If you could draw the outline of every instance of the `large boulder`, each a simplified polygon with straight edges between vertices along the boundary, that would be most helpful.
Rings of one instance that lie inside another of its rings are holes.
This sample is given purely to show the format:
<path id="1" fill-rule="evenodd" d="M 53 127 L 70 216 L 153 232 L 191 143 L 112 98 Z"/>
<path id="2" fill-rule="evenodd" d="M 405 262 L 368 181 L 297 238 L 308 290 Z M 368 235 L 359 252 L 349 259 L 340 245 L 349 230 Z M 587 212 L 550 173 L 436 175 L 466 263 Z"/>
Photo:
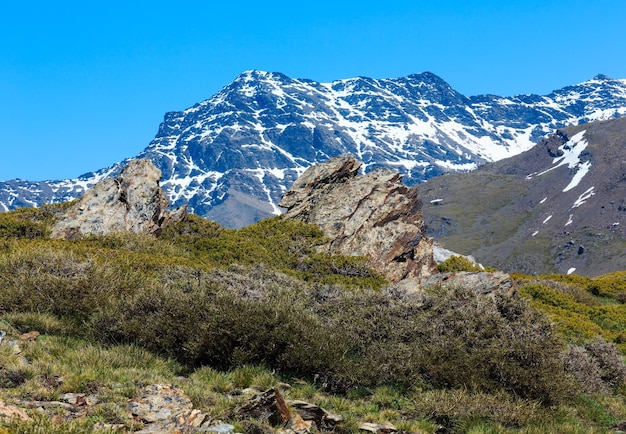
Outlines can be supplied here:
<path id="1" fill-rule="evenodd" d="M 157 235 L 170 223 L 182 220 L 186 214 L 186 205 L 171 212 L 166 211 L 169 203 L 167 197 L 160 187 L 161 171 L 147 159 L 131 160 L 116 179 L 104 179 L 89 190 L 77 201 L 53 227 L 51 237 L 71 239 L 90 234 L 104 234 L 117 231 L 125 231 Z"/>
<path id="2" fill-rule="evenodd" d="M 416 189 L 404 185 L 399 174 L 388 169 L 377 169 L 361 176 L 357 175 L 361 164 L 351 155 L 342 155 L 308 168 L 284 195 L 279 205 L 287 210 L 285 217 L 317 224 L 330 240 L 322 249 L 328 253 L 352 256 L 364 256 L 369 258 L 369 265 L 393 282 L 409 277 L 427 276 L 437 271 L 433 258 L 432 241 L 424 235 L 424 226 L 421 210 L 421 202 L 418 198 Z"/>

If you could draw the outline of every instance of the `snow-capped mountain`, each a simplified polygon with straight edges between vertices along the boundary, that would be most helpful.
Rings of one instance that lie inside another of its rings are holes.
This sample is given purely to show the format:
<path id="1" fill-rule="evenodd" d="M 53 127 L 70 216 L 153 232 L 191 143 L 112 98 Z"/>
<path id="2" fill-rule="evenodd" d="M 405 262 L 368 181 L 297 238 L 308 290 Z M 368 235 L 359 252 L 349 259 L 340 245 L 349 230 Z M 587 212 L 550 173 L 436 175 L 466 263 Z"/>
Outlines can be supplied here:
<path id="1" fill-rule="evenodd" d="M 212 97 L 184 111 L 167 113 L 155 138 L 136 158 L 149 158 L 163 171 L 162 185 L 174 206 L 189 202 L 191 211 L 231 227 L 242 226 L 280 211 L 277 205 L 282 194 L 309 165 L 346 152 L 355 154 L 368 170 L 382 165 L 398 169 L 409 186 L 449 171 L 469 171 L 484 163 L 516 155 L 532 147 L 540 138 L 560 127 L 623 116 L 626 112 L 626 80 L 617 80 L 601 75 L 583 83 L 558 90 L 548 95 L 521 95 L 510 97 L 487 95 L 467 97 L 454 90 L 442 79 L 428 72 L 395 79 L 354 78 L 325 83 L 291 78 L 279 73 L 246 71 Z M 66 200 L 76 197 L 98 180 L 117 173 L 124 161 L 112 167 L 71 180 L 38 182 L 16 180 L 0 182 L 0 210 Z"/>

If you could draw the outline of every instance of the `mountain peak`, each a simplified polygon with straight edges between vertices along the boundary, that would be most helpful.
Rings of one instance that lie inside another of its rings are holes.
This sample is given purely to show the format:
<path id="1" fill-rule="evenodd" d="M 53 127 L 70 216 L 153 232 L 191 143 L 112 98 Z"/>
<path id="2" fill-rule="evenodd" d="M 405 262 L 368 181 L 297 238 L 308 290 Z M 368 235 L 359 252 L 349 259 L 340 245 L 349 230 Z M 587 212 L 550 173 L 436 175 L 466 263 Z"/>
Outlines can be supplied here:
<path id="1" fill-rule="evenodd" d="M 610 81 L 614 79 L 606 75 L 602 74 L 597 74 L 593 79 L 593 80 L 604 81 Z"/>
<path id="2" fill-rule="evenodd" d="M 162 186 L 174 207 L 188 202 L 190 211 L 229 227 L 240 227 L 282 211 L 278 206 L 281 196 L 307 167 L 337 155 L 351 153 L 362 163 L 366 173 L 382 166 L 399 171 L 409 186 L 446 172 L 472 170 L 486 162 L 507 158 L 529 149 L 540 139 L 557 128 L 626 115 L 626 80 L 593 81 L 559 90 L 547 96 L 529 95 L 514 97 L 465 97 L 434 73 L 426 72 L 393 79 L 351 78 L 321 84 L 312 80 L 293 79 L 281 73 L 248 69 L 213 96 L 185 110 L 167 114 L 154 139 L 137 157 L 150 159 L 163 173 Z M 0 210 L 71 200 L 103 178 L 119 173 L 120 164 L 74 180 L 39 182 L 17 181 L 0 182 Z"/>
<path id="3" fill-rule="evenodd" d="M 449 87 L 449 84 L 439 76 L 429 71 L 424 71 L 426 72 L 410 74 L 405 79 L 413 82 L 417 82 L 429 84 L 433 84 L 439 86 L 444 86 Z"/>

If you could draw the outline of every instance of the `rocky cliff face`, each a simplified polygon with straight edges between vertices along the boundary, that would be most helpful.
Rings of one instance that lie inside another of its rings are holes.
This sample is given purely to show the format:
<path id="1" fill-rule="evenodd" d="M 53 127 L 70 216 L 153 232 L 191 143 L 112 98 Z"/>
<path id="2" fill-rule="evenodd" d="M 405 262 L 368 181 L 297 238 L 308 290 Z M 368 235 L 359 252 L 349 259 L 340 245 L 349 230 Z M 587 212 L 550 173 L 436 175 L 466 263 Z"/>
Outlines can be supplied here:
<path id="1" fill-rule="evenodd" d="M 399 174 L 388 169 L 378 169 L 361 176 L 357 175 L 361 164 L 352 155 L 343 155 L 330 159 L 325 163 L 313 166 L 306 171 L 283 196 L 279 206 L 287 208 L 286 217 L 317 224 L 330 240 L 323 248 L 327 253 L 351 256 L 355 255 L 368 257 L 370 266 L 380 272 L 392 283 L 405 278 L 430 275 L 435 269 L 431 240 L 424 236 L 424 227 L 421 211 L 421 202 L 418 198 L 416 189 L 403 185 Z"/>
<path id="2" fill-rule="evenodd" d="M 169 202 L 159 185 L 161 172 L 154 164 L 147 160 L 131 160 L 116 179 L 104 179 L 83 195 L 54 226 L 51 236 L 55 238 L 74 238 L 89 234 L 103 234 L 116 231 L 126 231 L 158 235 L 164 227 L 173 222 L 181 220 L 186 215 L 186 207 L 179 208 L 170 213 L 166 211 Z"/>

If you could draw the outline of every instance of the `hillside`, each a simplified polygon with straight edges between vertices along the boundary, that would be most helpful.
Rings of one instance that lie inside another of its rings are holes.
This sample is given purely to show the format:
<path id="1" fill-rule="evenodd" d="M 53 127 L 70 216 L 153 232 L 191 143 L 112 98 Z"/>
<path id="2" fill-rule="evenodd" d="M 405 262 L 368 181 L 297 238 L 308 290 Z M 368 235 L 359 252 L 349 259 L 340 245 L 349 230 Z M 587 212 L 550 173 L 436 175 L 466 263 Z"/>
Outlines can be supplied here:
<path id="1" fill-rule="evenodd" d="M 280 212 L 277 205 L 283 193 L 308 166 L 343 153 L 351 153 L 363 162 L 366 172 L 382 166 L 399 170 L 408 186 L 450 171 L 468 171 L 488 162 L 512 156 L 530 148 L 545 135 L 560 127 L 623 116 L 626 112 L 626 81 L 599 75 L 590 80 L 543 95 L 521 95 L 506 97 L 492 95 L 464 96 L 439 77 L 429 72 L 391 79 L 353 78 L 324 83 L 261 71 L 246 71 L 213 96 L 185 110 L 167 113 L 154 138 L 136 158 L 146 158 L 154 162 L 163 173 L 163 186 L 174 207 L 189 204 L 190 211 L 229 227 L 241 227 Z M 0 210 L 73 200 L 102 178 L 116 175 L 125 162 L 68 181 L 15 180 L 0 182 Z"/>
<path id="2" fill-rule="evenodd" d="M 322 254 L 316 248 L 328 242 L 317 226 L 277 216 L 238 230 L 227 229 L 194 215 L 165 227 L 159 236 L 121 232 L 70 239 L 49 239 L 54 224 L 74 203 L 0 213 L 0 331 L 6 332 L 0 345 L 0 431 L 62 433 L 103 432 L 167 432 L 198 429 L 224 432 L 306 434 L 320 431 L 389 433 L 494 432 L 498 433 L 613 432 L 626 418 L 625 380 L 626 286 L 621 273 L 592 279 L 578 276 L 515 276 L 517 295 L 501 291 L 484 296 L 470 286 L 434 286 L 417 291 L 403 284 L 390 285 L 367 265 L 367 258 Z M 252 412 L 272 388 L 285 397 L 285 412 Z"/>
<path id="3" fill-rule="evenodd" d="M 561 129 L 528 151 L 517 156 L 484 166 L 471 173 L 445 175 L 420 186 L 420 196 L 424 202 L 424 213 L 428 233 L 448 248 L 461 253 L 474 255 L 478 260 L 504 270 L 528 273 L 573 273 L 593 276 L 626 268 L 626 168 L 623 156 L 626 145 L 626 119 L 622 118 Z"/>

